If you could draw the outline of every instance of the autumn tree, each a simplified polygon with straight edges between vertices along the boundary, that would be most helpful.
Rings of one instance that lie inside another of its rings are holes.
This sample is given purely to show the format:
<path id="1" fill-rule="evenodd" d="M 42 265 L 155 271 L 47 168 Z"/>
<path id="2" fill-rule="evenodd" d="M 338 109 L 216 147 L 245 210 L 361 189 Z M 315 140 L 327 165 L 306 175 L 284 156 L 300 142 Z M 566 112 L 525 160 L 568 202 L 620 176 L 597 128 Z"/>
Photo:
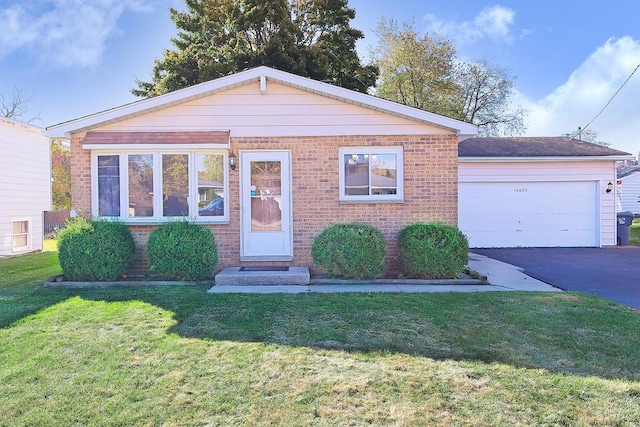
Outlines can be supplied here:
<path id="1" fill-rule="evenodd" d="M 514 92 L 514 78 L 508 75 L 507 70 L 489 65 L 486 61 L 471 63 L 458 61 L 453 43 L 438 36 L 418 33 L 413 22 L 400 24 L 395 21 L 382 18 L 376 30 L 379 40 L 378 46 L 372 49 L 374 64 L 378 66 L 380 73 L 376 94 L 380 97 L 461 120 L 481 126 L 483 136 L 514 135 L 523 133 L 525 129 L 524 122 L 526 111 L 520 107 L 512 108 L 511 103 Z"/>
<path id="2" fill-rule="evenodd" d="M 407 105 L 449 116 L 458 116 L 461 109 L 458 96 L 459 88 L 455 78 L 455 61 L 456 53 L 454 45 L 448 40 L 427 35 L 420 35 L 415 28 L 413 22 L 400 24 L 395 21 L 381 18 L 375 31 L 379 39 L 379 45 L 372 50 L 372 57 L 380 72 L 379 81 L 376 87 L 377 96 Z"/>
<path id="3" fill-rule="evenodd" d="M 377 70 L 372 66 L 362 66 L 355 48 L 356 41 L 364 36 L 361 31 L 351 28 L 349 23 L 355 16 L 355 10 L 347 7 L 347 0 L 185 0 L 187 12 L 170 9 L 171 18 L 179 30 L 178 36 L 172 40 L 176 50 L 166 50 L 163 57 L 154 63 L 151 82 L 136 81 L 138 88 L 131 91 L 135 96 L 151 97 L 262 65 L 319 80 L 329 80 L 339 86 L 365 92 L 376 82 Z"/>
<path id="4" fill-rule="evenodd" d="M 71 157 L 69 148 L 54 140 L 51 145 L 52 188 L 52 207 L 54 210 L 71 209 Z"/>
<path id="5" fill-rule="evenodd" d="M 514 93 L 514 86 L 513 79 L 504 68 L 490 66 L 485 60 L 474 63 L 461 63 L 456 72 L 456 79 L 459 89 L 459 95 L 462 101 L 462 110 L 458 118 L 477 125 L 481 127 L 483 136 L 495 136 L 506 135 L 510 136 L 521 135 L 526 129 L 525 122 L 526 110 L 519 106 L 511 107 L 511 100 Z"/>

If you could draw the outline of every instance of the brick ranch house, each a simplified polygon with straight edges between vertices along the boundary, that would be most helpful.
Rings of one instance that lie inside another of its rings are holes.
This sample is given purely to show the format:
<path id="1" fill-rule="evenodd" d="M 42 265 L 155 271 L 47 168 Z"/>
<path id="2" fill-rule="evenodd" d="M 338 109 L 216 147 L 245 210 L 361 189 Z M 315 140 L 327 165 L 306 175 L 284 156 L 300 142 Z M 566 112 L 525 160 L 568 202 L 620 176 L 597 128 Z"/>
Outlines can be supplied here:
<path id="1" fill-rule="evenodd" d="M 49 127 L 46 136 L 70 139 L 72 162 L 72 205 L 81 215 L 121 220 L 130 226 L 137 245 L 135 270 L 143 273 L 148 267 L 144 247 L 151 231 L 165 221 L 183 218 L 208 226 L 215 232 L 219 253 L 218 267 L 265 265 L 312 266 L 311 247 L 314 239 L 323 229 L 335 223 L 357 221 L 378 227 L 388 240 L 388 271 L 396 270 L 396 235 L 401 228 L 416 221 L 458 224 L 458 141 L 477 134 L 477 126 L 342 88 L 265 67 L 257 68 Z"/>

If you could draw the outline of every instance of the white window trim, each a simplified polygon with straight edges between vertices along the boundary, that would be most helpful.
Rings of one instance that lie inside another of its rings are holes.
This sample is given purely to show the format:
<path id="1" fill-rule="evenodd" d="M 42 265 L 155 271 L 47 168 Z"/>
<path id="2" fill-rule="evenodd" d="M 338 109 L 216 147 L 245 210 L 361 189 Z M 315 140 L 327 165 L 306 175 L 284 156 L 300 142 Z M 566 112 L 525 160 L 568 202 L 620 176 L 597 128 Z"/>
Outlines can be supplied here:
<path id="1" fill-rule="evenodd" d="M 400 203 L 404 202 L 404 184 L 403 161 L 403 146 L 382 147 L 365 146 L 363 147 L 341 147 L 339 151 L 339 200 L 343 203 L 379 203 L 383 202 L 396 203 Z M 392 154 L 396 155 L 397 167 L 397 185 L 396 194 L 390 195 L 346 195 L 345 186 L 344 156 L 348 154 L 363 154 L 371 156 L 381 154 Z"/>
<path id="2" fill-rule="evenodd" d="M 225 199 L 223 216 L 204 216 L 166 217 L 162 215 L 162 197 L 155 194 L 162 195 L 162 155 L 171 154 L 177 154 L 188 155 L 189 172 L 189 204 L 190 212 L 198 212 L 198 195 L 196 167 L 196 154 L 202 154 L 223 155 L 224 184 L 224 194 L 228 199 L 229 189 L 229 172 L 227 167 L 228 161 L 228 150 L 208 149 L 203 148 L 187 150 L 182 146 L 174 148 L 165 147 L 160 150 L 156 149 L 114 150 L 91 150 L 91 201 L 93 217 L 97 219 L 117 220 L 128 224 L 149 225 L 184 219 L 197 223 L 213 224 L 225 224 L 229 222 L 229 202 Z M 153 203 L 154 215 L 150 217 L 128 217 L 128 210 L 129 203 L 128 196 L 129 188 L 128 165 L 128 155 L 153 154 L 153 184 L 155 189 Z M 120 216 L 99 216 L 98 181 L 98 157 L 107 155 L 118 155 L 120 171 Z"/>
<path id="3" fill-rule="evenodd" d="M 16 218 L 12 218 L 11 223 L 11 248 L 14 253 L 27 251 L 31 249 L 33 242 L 32 237 L 33 239 L 32 218 L 30 217 L 20 217 Z M 26 221 L 28 225 L 27 240 L 27 246 L 15 246 L 15 235 L 13 232 L 13 227 L 14 223 L 19 222 L 24 222 Z"/>

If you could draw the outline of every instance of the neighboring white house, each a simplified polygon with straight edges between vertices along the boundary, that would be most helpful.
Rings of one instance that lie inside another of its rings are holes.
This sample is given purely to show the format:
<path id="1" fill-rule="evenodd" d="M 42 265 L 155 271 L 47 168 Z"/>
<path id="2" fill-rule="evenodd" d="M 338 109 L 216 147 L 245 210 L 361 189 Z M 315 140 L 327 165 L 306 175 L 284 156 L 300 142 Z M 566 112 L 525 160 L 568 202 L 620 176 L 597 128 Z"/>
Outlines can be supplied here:
<path id="1" fill-rule="evenodd" d="M 637 215 L 640 215 L 640 166 L 636 165 L 632 165 L 618 170 L 618 178 L 619 186 L 618 190 L 619 204 L 618 211 L 629 211 Z"/>
<path id="2" fill-rule="evenodd" d="M 43 135 L 41 128 L 0 117 L 0 257 L 43 249 L 43 211 L 51 209 L 51 168 L 49 139 Z"/>
<path id="3" fill-rule="evenodd" d="M 470 247 L 599 247 L 617 245 L 616 199 L 616 162 L 631 159 L 630 154 L 598 145 L 560 137 L 542 137 L 538 138 L 470 138 L 459 143 L 459 227 L 469 238 Z"/>

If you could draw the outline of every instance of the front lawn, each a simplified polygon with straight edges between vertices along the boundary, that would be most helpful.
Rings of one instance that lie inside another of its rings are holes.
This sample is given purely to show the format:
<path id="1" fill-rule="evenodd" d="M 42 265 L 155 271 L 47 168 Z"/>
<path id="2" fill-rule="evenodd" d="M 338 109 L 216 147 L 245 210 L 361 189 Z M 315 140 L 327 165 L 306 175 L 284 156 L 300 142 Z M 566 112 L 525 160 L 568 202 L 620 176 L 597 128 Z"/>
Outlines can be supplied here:
<path id="1" fill-rule="evenodd" d="M 601 299 L 576 293 L 391 294 L 207 295 L 205 287 L 154 287 L 71 290 L 42 288 L 44 278 L 59 271 L 54 252 L 0 260 L 0 420 L 2 426 L 47 425 L 355 425 L 494 425 L 640 425 L 640 312 Z"/>
<path id="2" fill-rule="evenodd" d="M 636 218 L 633 222 L 630 228 L 630 232 L 629 243 L 630 245 L 639 246 L 640 246 L 640 218 Z"/>

